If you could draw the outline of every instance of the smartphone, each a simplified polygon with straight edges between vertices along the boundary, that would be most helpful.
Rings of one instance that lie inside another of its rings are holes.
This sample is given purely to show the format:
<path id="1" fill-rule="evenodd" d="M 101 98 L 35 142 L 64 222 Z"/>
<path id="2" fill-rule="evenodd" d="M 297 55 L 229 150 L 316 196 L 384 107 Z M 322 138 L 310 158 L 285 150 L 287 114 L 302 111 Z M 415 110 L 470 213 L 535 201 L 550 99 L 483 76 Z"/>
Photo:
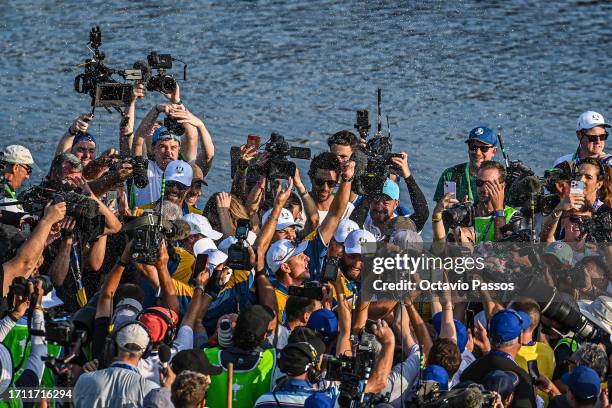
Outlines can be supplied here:
<path id="1" fill-rule="evenodd" d="M 194 265 L 193 272 L 190 281 L 191 284 L 194 284 L 196 279 L 200 272 L 204 271 L 207 265 L 208 261 L 208 255 L 206 254 L 199 254 L 196 258 Z"/>
<path id="2" fill-rule="evenodd" d="M 257 150 L 258 148 L 259 150 L 261 139 L 259 135 L 253 134 L 249 134 L 247 137 L 247 146 L 255 146 Z"/>
<path id="3" fill-rule="evenodd" d="M 335 282 L 338 276 L 338 271 L 339 267 L 340 259 L 339 257 L 330 256 L 326 256 L 324 260 L 322 271 L 321 282 Z"/>
<path id="4" fill-rule="evenodd" d="M 533 381 L 534 382 L 538 381 L 539 375 L 539 371 L 537 363 L 537 360 L 529 360 L 531 361 L 527 361 L 528 369 L 529 374 Z"/>
<path id="5" fill-rule="evenodd" d="M 584 189 L 585 187 L 584 182 L 577 180 L 572 180 L 570 186 L 570 194 L 582 194 L 584 193 Z M 583 206 L 578 207 L 578 206 L 575 208 L 581 209 L 582 207 Z"/>
<path id="6" fill-rule="evenodd" d="M 248 233 L 250 229 L 250 220 L 248 219 L 242 219 L 242 218 L 237 220 L 237 224 L 235 234 L 236 238 L 244 240 L 246 240 L 248 236 Z"/>
<path id="7" fill-rule="evenodd" d="M 280 185 L 281 189 L 281 191 L 286 191 L 288 187 L 288 179 L 282 179 L 280 178 L 275 180 L 275 185 Z"/>
<path id="8" fill-rule="evenodd" d="M 465 313 L 466 317 L 466 326 L 469 331 L 470 329 L 473 335 L 474 327 L 474 311 L 470 309 L 466 309 Z"/>
<path id="9" fill-rule="evenodd" d="M 445 181 L 444 184 L 444 195 L 448 194 L 449 193 L 453 193 L 453 196 L 456 197 L 456 183 L 453 181 Z"/>

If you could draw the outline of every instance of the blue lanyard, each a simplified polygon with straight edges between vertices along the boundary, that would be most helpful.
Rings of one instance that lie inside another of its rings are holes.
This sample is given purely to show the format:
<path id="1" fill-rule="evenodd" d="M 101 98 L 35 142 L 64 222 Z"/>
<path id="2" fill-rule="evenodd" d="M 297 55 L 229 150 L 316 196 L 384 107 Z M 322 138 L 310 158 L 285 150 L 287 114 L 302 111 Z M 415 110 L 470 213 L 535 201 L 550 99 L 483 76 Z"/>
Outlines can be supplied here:
<path id="1" fill-rule="evenodd" d="M 134 372 L 138 373 L 140 372 L 136 368 L 131 365 L 119 362 L 118 362 L 111 364 L 111 367 L 121 368 L 133 371 Z"/>
<path id="2" fill-rule="evenodd" d="M 491 216 L 485 230 L 483 234 L 482 241 L 484 242 L 486 239 L 486 237 L 490 229 L 493 224 L 494 220 L 494 216 Z"/>

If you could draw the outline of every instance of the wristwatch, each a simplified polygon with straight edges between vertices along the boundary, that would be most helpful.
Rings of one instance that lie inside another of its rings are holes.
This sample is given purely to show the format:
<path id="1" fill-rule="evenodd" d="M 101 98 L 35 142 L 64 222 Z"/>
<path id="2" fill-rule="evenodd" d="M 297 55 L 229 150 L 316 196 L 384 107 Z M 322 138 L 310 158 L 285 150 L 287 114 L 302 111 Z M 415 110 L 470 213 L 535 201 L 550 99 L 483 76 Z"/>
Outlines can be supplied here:
<path id="1" fill-rule="evenodd" d="M 563 214 L 563 210 L 559 209 L 560 210 L 553 211 L 551 214 L 551 215 L 554 219 L 558 219 L 561 218 L 562 214 Z"/>
<path id="2" fill-rule="evenodd" d="M 343 182 L 352 182 L 354 178 L 354 175 L 349 178 L 348 178 L 343 175 L 341 178 Z"/>
<path id="3" fill-rule="evenodd" d="M 501 217 L 505 218 L 505 212 L 502 210 L 497 210 L 493 212 L 493 216 L 494 218 Z"/>

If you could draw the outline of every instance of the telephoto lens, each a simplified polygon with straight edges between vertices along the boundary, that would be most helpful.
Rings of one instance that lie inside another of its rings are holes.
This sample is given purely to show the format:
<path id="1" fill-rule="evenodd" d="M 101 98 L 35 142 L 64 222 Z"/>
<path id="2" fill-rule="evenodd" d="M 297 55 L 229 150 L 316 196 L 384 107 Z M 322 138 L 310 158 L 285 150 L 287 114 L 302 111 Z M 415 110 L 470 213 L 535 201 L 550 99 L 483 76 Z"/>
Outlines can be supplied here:
<path id="1" fill-rule="evenodd" d="M 231 323 L 229 319 L 223 319 L 220 323 L 218 334 L 218 343 L 221 348 L 227 348 L 233 346 L 233 330 L 231 326 Z"/>

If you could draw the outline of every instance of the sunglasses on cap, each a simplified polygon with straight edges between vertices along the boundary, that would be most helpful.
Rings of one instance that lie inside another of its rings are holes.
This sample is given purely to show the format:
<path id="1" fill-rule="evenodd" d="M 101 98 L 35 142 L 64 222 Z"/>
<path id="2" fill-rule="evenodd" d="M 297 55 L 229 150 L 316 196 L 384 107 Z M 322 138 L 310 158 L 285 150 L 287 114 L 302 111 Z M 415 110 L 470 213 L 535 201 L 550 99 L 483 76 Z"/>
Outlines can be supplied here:
<path id="1" fill-rule="evenodd" d="M 313 181 L 314 184 L 320 187 L 322 187 L 325 183 L 330 188 L 334 188 L 337 183 L 337 181 L 328 179 L 314 178 Z"/>
<path id="2" fill-rule="evenodd" d="M 590 135 L 586 133 L 587 132 L 583 130 L 581 133 L 583 137 L 587 137 L 589 140 L 589 142 L 593 143 L 601 141 L 606 141 L 609 135 L 608 131 L 603 133 L 603 134 L 594 135 Z"/>
<path id="3" fill-rule="evenodd" d="M 473 143 L 469 143 L 468 145 L 468 149 L 471 151 L 475 152 L 475 151 L 479 150 L 484 153 L 486 153 L 494 146 L 490 146 L 479 144 Z"/>

